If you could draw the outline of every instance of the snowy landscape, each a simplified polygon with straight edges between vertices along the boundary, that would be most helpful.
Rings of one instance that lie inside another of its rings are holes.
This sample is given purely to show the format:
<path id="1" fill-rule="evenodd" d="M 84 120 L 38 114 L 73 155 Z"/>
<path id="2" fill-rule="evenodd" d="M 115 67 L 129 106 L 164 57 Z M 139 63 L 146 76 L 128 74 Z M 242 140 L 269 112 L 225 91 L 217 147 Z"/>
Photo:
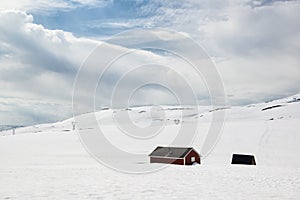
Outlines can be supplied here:
<path id="1" fill-rule="evenodd" d="M 300 0 L 70 0 L 0 0 L 0 200 L 86 200 L 111 199 L 138 200 L 143 199 L 266 200 L 300 200 L 300 52 Z"/>
<path id="2" fill-rule="evenodd" d="M 1 160 L 0 171 L 0 199 L 184 199 L 299 199 L 300 195 L 300 137 L 299 133 L 300 115 L 300 94 L 291 97 L 273 101 L 266 103 L 254 104 L 246 106 L 226 107 L 226 118 L 220 139 L 211 153 L 203 159 L 201 165 L 186 166 L 170 165 L 156 172 L 135 175 L 118 172 L 99 163 L 86 152 L 76 131 L 71 130 L 73 118 L 64 121 L 51 124 L 43 124 L 27 127 L 17 128 L 13 136 L 11 130 L 0 132 L 0 156 Z M 148 154 L 158 145 L 167 145 L 174 129 L 182 123 L 188 123 L 194 120 L 199 120 L 199 132 L 191 146 L 201 152 L 202 138 L 201 134 L 207 130 L 211 114 L 220 110 L 211 111 L 209 107 L 201 107 L 201 113 L 193 113 L 192 107 L 165 106 L 163 110 L 167 119 L 166 130 L 161 132 L 157 137 L 163 136 L 157 145 L 155 142 L 141 146 L 130 145 L 132 151 Z M 149 120 L 155 120 L 148 115 L 149 107 L 136 107 L 131 109 L 121 109 L 115 110 L 105 109 L 96 113 L 97 119 L 103 122 L 102 126 L 106 135 L 112 135 L 121 134 L 113 130 L 115 126 L 111 117 L 113 112 L 131 112 L 133 121 L 139 124 L 147 124 Z M 237 165 L 231 165 L 231 158 L 233 153 L 247 153 L 255 155 L 257 166 Z M 189 107 L 191 115 L 181 117 L 181 110 Z M 150 165 L 149 158 L 145 155 L 146 162 L 134 164 L 139 165 Z M 173 123 L 176 118 L 181 119 L 179 124 Z M 157 114 L 155 119 L 160 119 Z M 163 164 L 150 164 L 154 165 L 165 165 Z"/>

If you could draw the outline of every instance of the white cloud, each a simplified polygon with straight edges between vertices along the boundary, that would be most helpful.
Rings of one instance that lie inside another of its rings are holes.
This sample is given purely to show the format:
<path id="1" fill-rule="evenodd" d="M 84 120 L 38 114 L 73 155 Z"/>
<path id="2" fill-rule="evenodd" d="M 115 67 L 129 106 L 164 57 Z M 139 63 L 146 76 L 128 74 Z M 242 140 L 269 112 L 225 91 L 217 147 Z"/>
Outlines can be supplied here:
<path id="1" fill-rule="evenodd" d="M 216 62 L 218 68 L 224 81 L 226 89 L 230 96 L 229 103 L 251 103 L 282 96 L 290 95 L 300 92 L 300 90 L 297 84 L 300 80 L 300 60 L 298 55 L 300 54 L 300 27 L 299 23 L 300 19 L 300 1 L 286 1 L 282 0 L 274 1 L 269 0 L 260 1 L 242 0 L 244 1 L 231 0 L 221 1 L 217 0 L 207 1 L 190 0 L 185 2 L 153 1 L 153 5 L 145 5 L 141 12 L 150 12 L 155 5 L 157 9 L 154 15 L 147 19 L 140 20 L 144 24 L 152 24 L 148 27 L 158 26 L 170 28 L 180 31 L 186 32 L 206 48 L 208 53 Z"/>
<path id="2" fill-rule="evenodd" d="M 27 114 L 29 118 L 23 123 L 32 123 L 37 120 L 39 113 L 44 120 L 44 110 L 57 110 L 57 107 L 63 108 L 58 115 L 54 115 L 49 116 L 49 120 L 53 120 L 55 116 L 59 119 L 71 114 L 70 108 L 73 82 L 77 71 L 80 65 L 93 49 L 101 43 L 96 41 L 82 38 L 77 38 L 70 33 L 59 30 L 49 30 L 40 25 L 34 24 L 32 16 L 20 11 L 11 10 L 0 12 L 0 41 L 1 47 L 0 62 L 2 67 L 0 69 L 0 87 L 2 100 L 12 97 L 18 99 L 18 106 L 14 109 L 14 113 L 19 113 L 21 117 Z M 173 56 L 168 56 L 158 55 L 148 51 L 142 50 L 138 50 L 131 54 L 119 59 L 107 72 L 103 79 L 104 88 L 98 94 L 99 103 L 96 105 L 110 105 L 110 96 L 114 86 L 126 72 L 130 72 L 124 81 L 119 87 L 119 101 L 114 106 L 126 106 L 127 100 L 121 101 L 128 96 L 128 91 L 132 91 L 137 85 L 143 85 L 150 81 L 155 82 L 160 82 L 171 87 L 179 92 L 185 93 L 186 89 L 183 84 L 181 77 L 189 77 L 188 80 L 198 87 L 199 92 L 206 93 L 204 84 L 202 80 L 198 81 L 197 77 L 189 72 L 188 67 L 186 63 Z M 130 49 L 110 44 L 106 44 L 108 51 L 102 51 L 100 57 L 96 58 L 94 67 L 92 66 L 83 74 L 84 80 L 83 84 L 89 84 L 89 82 L 95 79 L 100 67 L 104 68 L 105 58 L 116 52 L 126 52 Z M 181 42 L 181 39 L 172 35 L 165 35 L 159 32 L 155 32 L 148 40 L 151 42 L 167 37 L 167 41 Z M 90 95 L 86 96 L 87 92 L 94 91 L 95 84 L 79 91 L 80 101 L 82 104 L 94 97 Z M 131 71 L 135 67 L 146 63 L 157 63 L 170 68 L 151 67 L 143 70 Z M 155 98 L 165 102 L 174 103 L 174 96 L 165 95 L 165 97 Z M 142 99 L 134 99 L 134 102 L 146 104 L 151 103 L 151 97 L 146 101 L 144 96 Z M 9 104 L 5 104 L 9 109 L 17 102 L 12 100 Z M 182 103 L 190 103 L 189 98 L 184 98 Z M 182 75 L 176 75 L 172 70 L 179 71 Z M 31 106 L 32 110 L 32 115 L 29 114 Z M 161 91 L 157 91 L 156 94 L 161 94 Z M 202 85 L 204 89 L 199 90 Z"/>
<path id="3" fill-rule="evenodd" d="M 89 6 L 87 7 L 94 6 L 104 6 L 112 2 L 110 1 L 112 0 L 22 0 L 24 1 L 16 0 L 1 0 L 0 3 L 0 10 L 4 10 L 15 9 L 26 11 L 34 11 L 38 12 L 43 11 L 49 11 L 59 9 L 64 10 L 68 10 L 73 9 L 84 6 Z"/>
<path id="4" fill-rule="evenodd" d="M 0 3 L 0 9 L 4 10 L 13 9 L 20 9 L 28 11 L 29 10 L 39 9 L 60 8 L 67 8 L 71 6 L 66 2 L 65 1 L 49 0 L 27 0 L 23 1 L 15 0 L 2 0 Z"/>
<path id="5" fill-rule="evenodd" d="M 71 114 L 70 105 L 73 80 L 79 65 L 92 49 L 96 47 L 99 43 L 92 40 L 76 38 L 70 33 L 58 30 L 49 30 L 40 25 L 34 24 L 32 16 L 20 11 L 10 10 L 12 11 L 4 11 L 0 12 L 0 45 L 2 50 L 0 53 L 0 61 L 1 65 L 0 72 L 0 82 L 1 98 L 14 97 L 22 100 L 24 102 L 14 106 L 19 108 L 18 112 L 22 114 L 25 108 L 28 109 L 28 106 L 19 106 L 27 103 L 27 99 L 32 99 L 39 102 L 43 102 L 43 105 L 47 103 L 50 110 L 55 108 L 51 104 L 56 103 L 63 107 L 68 107 L 68 109 L 62 110 L 60 115 L 55 116 L 59 119 Z M 29 118 L 23 123 L 33 123 L 37 120 L 35 115 L 33 120 Z M 31 104 L 32 108 L 39 107 L 39 104 Z M 45 107 L 41 105 L 40 112 L 42 114 Z"/>
<path id="6" fill-rule="evenodd" d="M 267 100 L 271 98 L 299 93 L 300 69 L 300 38 L 299 13 L 300 5 L 299 1 L 241 1 L 233 0 L 221 1 L 217 0 L 207 1 L 188 0 L 183 2 L 154 1 L 150 4 L 143 4 L 138 15 L 145 15 L 145 17 L 110 22 L 105 25 L 112 27 L 156 27 L 171 28 L 188 34 L 204 46 L 215 61 L 222 77 L 229 97 L 229 103 L 236 104 L 252 103 Z M 3 98 L 13 97 L 18 99 L 19 105 L 24 105 L 27 98 L 32 106 L 37 101 L 52 108 L 52 103 L 59 104 L 62 109 L 61 119 L 71 112 L 69 108 L 74 77 L 79 66 L 86 57 L 100 42 L 93 40 L 76 37 L 71 33 L 60 30 L 49 30 L 40 25 L 35 24 L 32 16 L 24 12 L 11 10 L 0 12 L 0 86 L 2 102 Z M 138 51 L 134 56 L 130 56 L 119 61 L 104 80 L 105 90 L 99 97 L 100 102 L 104 104 L 109 103 L 109 96 L 113 85 L 123 74 L 134 66 L 154 61 L 159 62 L 164 65 L 171 65 L 182 73 L 195 85 L 204 85 L 184 69 L 185 64 L 176 58 L 161 54 L 157 54 L 147 51 Z M 43 7 L 68 9 L 74 6 L 93 5 L 98 2 L 91 0 L 80 0 L 61 3 L 57 1 L 36 1 L 35 5 L 30 1 L 23 1 L 19 6 L 22 10 L 44 9 Z M 176 76 L 169 70 L 153 70 L 148 76 L 165 80 L 166 83 L 183 91 L 182 85 L 175 83 Z M 125 96 L 127 90 L 147 81 L 140 77 L 136 79 L 136 72 L 127 77 L 135 77 L 122 86 Z M 148 38 L 145 44 L 155 44 L 160 38 L 170 39 L 180 43 L 180 39 L 158 33 Z M 153 92 L 161 97 L 154 100 L 165 102 L 174 98 L 163 94 L 159 91 Z M 135 100 L 139 104 L 152 96 L 145 96 L 147 88 L 136 96 L 144 97 Z M 10 8 L 17 8 L 10 4 L 12 1 L 1 1 L 0 5 L 1 9 Z M 29 112 L 31 106 L 19 106 L 20 117 Z M 134 40 L 135 35 L 114 43 L 126 45 Z M 33 122 L 46 106 L 41 106 L 35 113 L 29 123 Z M 128 49 L 111 45 L 112 51 L 127 51 Z M 89 70 L 85 77 L 97 72 L 97 68 Z M 203 98 L 207 91 L 201 88 L 199 96 Z M 83 102 L 85 98 L 85 91 L 81 91 Z M 5 110 L 6 102 L 0 108 Z M 11 101 L 10 109 L 15 101 Z M 135 48 L 134 44 L 129 48 Z"/>
<path id="7" fill-rule="evenodd" d="M 206 45 L 213 49 L 219 56 L 226 57 L 225 61 L 221 62 L 217 64 L 220 70 L 228 92 L 235 96 L 231 100 L 238 104 L 242 101 L 251 103 L 251 99 L 259 101 L 275 98 L 273 96 L 285 96 L 300 92 L 297 82 L 300 80 L 300 61 L 299 56 L 300 50 L 299 46 L 300 38 L 300 27 L 299 25 L 300 15 L 299 11 L 300 7 L 300 2 L 291 1 L 289 2 L 278 2 L 264 6 L 253 8 L 247 5 L 240 5 L 227 8 L 227 20 L 216 21 L 207 23 L 203 28 L 206 32 L 204 37 L 208 38 Z"/>

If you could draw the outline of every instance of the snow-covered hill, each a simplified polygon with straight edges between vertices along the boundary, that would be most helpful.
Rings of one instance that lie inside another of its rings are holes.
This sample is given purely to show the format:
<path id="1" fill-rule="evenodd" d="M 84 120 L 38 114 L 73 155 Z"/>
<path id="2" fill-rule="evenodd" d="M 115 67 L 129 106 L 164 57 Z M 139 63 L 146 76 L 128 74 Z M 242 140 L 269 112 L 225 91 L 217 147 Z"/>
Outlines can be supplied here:
<path id="1" fill-rule="evenodd" d="M 159 198 L 168 199 L 180 199 L 184 198 L 195 199 L 300 199 L 300 133 L 300 94 L 290 97 L 270 102 L 238 107 L 227 107 L 215 109 L 208 107 L 201 107 L 197 108 L 190 106 L 139 107 L 115 110 L 105 109 L 96 113 L 96 117 L 105 135 L 113 144 L 127 151 L 147 155 L 156 145 L 168 145 L 176 130 L 183 124 L 188 124 L 199 120 L 199 130 L 192 146 L 200 152 L 211 121 L 212 113 L 226 110 L 226 117 L 221 136 L 213 151 L 203 160 L 201 165 L 189 166 L 178 166 L 172 165 L 157 172 L 141 175 L 124 174 L 110 169 L 98 163 L 86 152 L 81 144 L 77 131 L 72 131 L 73 118 L 52 124 L 44 124 L 28 127 L 18 128 L 13 136 L 11 130 L 0 132 L 0 199 L 155 199 Z M 119 123 L 126 127 L 125 114 L 129 113 L 130 120 L 138 127 L 156 126 L 162 122 L 165 124 L 162 133 L 140 144 L 135 144 L 123 134 L 118 131 L 119 127 L 115 123 L 116 117 Z M 230 165 L 232 153 L 250 153 L 256 156 L 257 166 L 234 166 Z M 135 163 L 139 165 L 150 165 L 146 155 L 142 163 Z"/>

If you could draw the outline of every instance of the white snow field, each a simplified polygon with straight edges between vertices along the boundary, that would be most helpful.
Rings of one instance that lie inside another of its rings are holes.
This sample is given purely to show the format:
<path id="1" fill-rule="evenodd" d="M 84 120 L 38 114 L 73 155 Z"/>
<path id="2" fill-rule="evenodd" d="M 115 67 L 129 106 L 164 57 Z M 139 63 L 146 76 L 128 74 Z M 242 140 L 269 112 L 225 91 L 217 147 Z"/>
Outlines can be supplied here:
<path id="1" fill-rule="evenodd" d="M 227 107 L 225 122 L 220 139 L 212 152 L 203 160 L 201 165 L 185 166 L 170 165 L 156 172 L 143 174 L 131 174 L 118 172 L 100 164 L 89 155 L 84 148 L 76 131 L 72 131 L 72 119 L 52 124 L 45 124 L 16 129 L 14 136 L 11 131 L 0 132 L 0 199 L 143 199 L 263 199 L 300 199 L 300 94 L 291 97 L 270 102 L 240 107 Z M 174 132 L 183 123 L 188 123 L 193 120 L 199 120 L 199 134 L 191 145 L 201 153 L 201 147 L 205 133 L 208 129 L 212 113 L 221 111 L 211 111 L 209 107 L 202 107 L 198 114 L 191 109 L 190 114 L 180 118 L 181 108 L 168 106 L 163 108 L 167 119 L 165 130 L 151 139 L 151 143 L 145 143 L 138 145 L 126 140 L 128 136 L 120 134 L 111 116 L 113 112 L 121 114 L 125 110 L 103 110 L 96 113 L 97 118 L 110 141 L 119 147 L 130 152 L 138 152 L 149 153 L 158 145 L 167 145 Z M 136 107 L 128 111 L 133 122 L 140 126 L 147 126 L 150 122 L 150 107 Z M 255 154 L 257 166 L 235 165 L 230 165 L 232 153 L 244 153 Z M 149 164 L 149 158 L 145 157 L 145 162 L 135 163 L 137 165 L 164 165 L 162 164 Z M 161 115 L 154 112 L 152 119 L 159 120 Z M 176 125 L 174 119 L 181 119 L 180 123 Z"/>

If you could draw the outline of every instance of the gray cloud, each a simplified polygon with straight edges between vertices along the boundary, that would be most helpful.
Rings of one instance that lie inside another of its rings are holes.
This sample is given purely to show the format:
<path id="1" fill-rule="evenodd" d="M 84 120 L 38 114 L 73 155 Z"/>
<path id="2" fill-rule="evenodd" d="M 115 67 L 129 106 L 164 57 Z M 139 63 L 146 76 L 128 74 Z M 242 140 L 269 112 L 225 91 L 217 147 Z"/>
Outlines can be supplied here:
<path id="1" fill-rule="evenodd" d="M 43 26 L 34 24 L 32 16 L 20 11 L 2 11 L 0 14 L 0 44 L 1 54 L 0 61 L 1 65 L 0 70 L 0 84 L 2 109 L 6 110 L 0 118 L 2 123 L 7 123 L 11 124 L 16 122 L 28 124 L 64 119 L 72 113 L 71 106 L 72 84 L 78 68 L 83 60 L 93 48 L 98 45 L 98 42 L 85 39 L 76 38 L 70 33 L 54 30 L 46 30 Z M 14 99 L 4 104 L 2 100 L 8 97 L 14 97 Z M 12 117 L 6 117 L 6 112 L 10 112 Z M 7 122 L 9 118 L 11 122 Z M 18 98 L 18 101 L 13 100 Z"/>
<path id="2" fill-rule="evenodd" d="M 225 84 L 226 90 L 229 95 L 228 104 L 240 104 L 260 102 L 272 98 L 281 97 L 295 94 L 300 92 L 297 82 L 300 80 L 300 61 L 299 57 L 300 49 L 300 27 L 299 23 L 300 19 L 300 5 L 299 1 L 257 1 L 253 0 L 237 1 L 234 0 L 222 1 L 215 0 L 211 1 L 201 1 L 192 0 L 179 3 L 170 3 L 163 1 L 155 2 L 158 9 L 155 16 L 148 18 L 148 24 L 152 23 L 177 30 L 186 32 L 205 47 L 209 55 L 211 55 L 215 61 Z M 152 10 L 153 5 L 145 5 L 145 10 Z"/>

